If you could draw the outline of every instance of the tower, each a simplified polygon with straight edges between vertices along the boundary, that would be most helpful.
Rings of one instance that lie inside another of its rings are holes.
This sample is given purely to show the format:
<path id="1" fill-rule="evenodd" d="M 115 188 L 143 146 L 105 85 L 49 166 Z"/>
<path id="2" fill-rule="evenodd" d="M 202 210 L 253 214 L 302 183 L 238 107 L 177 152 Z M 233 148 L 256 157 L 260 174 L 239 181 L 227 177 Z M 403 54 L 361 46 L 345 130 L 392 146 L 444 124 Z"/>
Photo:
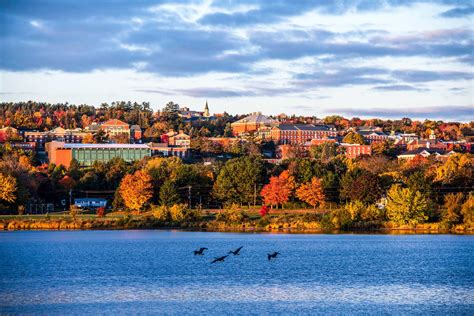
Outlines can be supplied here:
<path id="1" fill-rule="evenodd" d="M 207 99 L 206 102 L 203 115 L 205 117 L 210 117 L 209 109 Z"/>

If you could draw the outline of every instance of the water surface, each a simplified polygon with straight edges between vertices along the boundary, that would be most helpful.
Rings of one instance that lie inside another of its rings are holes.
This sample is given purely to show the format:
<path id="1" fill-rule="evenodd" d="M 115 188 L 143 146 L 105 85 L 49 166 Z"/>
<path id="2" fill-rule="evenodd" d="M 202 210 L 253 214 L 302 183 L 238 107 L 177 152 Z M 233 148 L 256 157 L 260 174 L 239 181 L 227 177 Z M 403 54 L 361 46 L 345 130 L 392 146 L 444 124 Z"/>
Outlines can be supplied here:
<path id="1" fill-rule="evenodd" d="M 214 233 L 164 231 L 62 231 L 0 232 L 0 313 L 41 313 L 56 314 L 79 313 L 209 314 L 233 313 L 238 314 L 317 314 L 378 313 L 474 314 L 474 237 L 451 235 L 306 235 Z M 213 257 L 222 255 L 240 246 L 244 246 L 240 256 L 231 256 L 223 263 L 209 264 Z M 202 246 L 210 248 L 204 257 L 194 256 L 191 251 Z M 277 260 L 267 261 L 266 253 L 279 250 L 282 254 Z"/>

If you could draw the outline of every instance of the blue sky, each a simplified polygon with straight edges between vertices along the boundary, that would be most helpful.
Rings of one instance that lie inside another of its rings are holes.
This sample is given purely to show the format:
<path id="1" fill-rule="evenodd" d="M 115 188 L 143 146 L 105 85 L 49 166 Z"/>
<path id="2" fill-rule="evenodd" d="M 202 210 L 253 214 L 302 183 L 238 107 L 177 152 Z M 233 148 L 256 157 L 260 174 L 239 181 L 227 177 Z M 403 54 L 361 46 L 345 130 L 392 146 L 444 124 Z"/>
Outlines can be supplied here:
<path id="1" fill-rule="evenodd" d="M 212 112 L 246 113 L 258 110 L 268 114 L 280 113 L 314 115 L 321 117 L 332 114 L 366 117 L 400 118 L 405 116 L 462 121 L 474 120 L 473 51 L 473 21 L 474 7 L 471 1 L 441 0 L 426 1 L 406 0 L 307 0 L 181 1 L 134 1 L 2 0 L 0 4 L 0 100 L 5 101 L 38 101 L 98 104 L 118 100 L 149 101 L 156 110 L 171 100 L 194 109 L 202 109 L 207 98 Z"/>

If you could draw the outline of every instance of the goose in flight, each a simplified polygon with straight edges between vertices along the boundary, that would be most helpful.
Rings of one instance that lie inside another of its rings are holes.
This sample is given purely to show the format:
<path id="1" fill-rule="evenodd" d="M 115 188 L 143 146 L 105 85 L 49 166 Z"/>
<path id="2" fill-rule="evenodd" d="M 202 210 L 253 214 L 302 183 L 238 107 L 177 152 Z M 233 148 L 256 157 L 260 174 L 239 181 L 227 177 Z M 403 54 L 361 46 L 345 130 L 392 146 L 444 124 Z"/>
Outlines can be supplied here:
<path id="1" fill-rule="evenodd" d="M 273 258 L 274 258 L 275 260 L 280 253 L 278 252 L 274 252 L 272 253 L 267 255 L 269 261 L 270 260 Z"/>
<path id="2" fill-rule="evenodd" d="M 204 247 L 200 247 L 202 248 L 199 248 L 199 250 L 194 250 L 194 255 L 204 255 L 204 251 L 208 249 L 209 248 Z"/>
<path id="3" fill-rule="evenodd" d="M 229 251 L 228 254 L 238 255 L 240 254 L 240 250 L 244 247 L 242 246 L 233 251 Z"/>
<path id="4" fill-rule="evenodd" d="M 211 263 L 211 264 L 222 261 L 222 262 L 230 255 L 224 255 L 226 256 L 216 257 Z"/>

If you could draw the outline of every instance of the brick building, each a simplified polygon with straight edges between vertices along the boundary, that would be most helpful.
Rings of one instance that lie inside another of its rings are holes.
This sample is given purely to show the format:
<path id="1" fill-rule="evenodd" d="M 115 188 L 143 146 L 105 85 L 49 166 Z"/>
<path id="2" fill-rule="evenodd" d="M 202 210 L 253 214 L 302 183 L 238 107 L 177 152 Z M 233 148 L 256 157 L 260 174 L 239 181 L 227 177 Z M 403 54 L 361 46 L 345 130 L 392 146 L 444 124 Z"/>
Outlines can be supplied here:
<path id="1" fill-rule="evenodd" d="M 232 132 L 234 136 L 238 136 L 244 134 L 258 131 L 258 129 L 263 127 L 276 125 L 278 122 L 266 116 L 261 114 L 261 112 L 255 112 L 250 115 L 242 119 L 231 124 Z"/>
<path id="2" fill-rule="evenodd" d="M 298 144 L 303 145 L 309 142 L 313 139 L 322 139 L 330 137 L 336 137 L 337 133 L 335 129 L 331 129 L 331 128 L 325 125 L 301 124 L 281 124 L 281 125 L 273 127 L 271 131 L 271 138 L 275 143 L 280 144 Z"/>

